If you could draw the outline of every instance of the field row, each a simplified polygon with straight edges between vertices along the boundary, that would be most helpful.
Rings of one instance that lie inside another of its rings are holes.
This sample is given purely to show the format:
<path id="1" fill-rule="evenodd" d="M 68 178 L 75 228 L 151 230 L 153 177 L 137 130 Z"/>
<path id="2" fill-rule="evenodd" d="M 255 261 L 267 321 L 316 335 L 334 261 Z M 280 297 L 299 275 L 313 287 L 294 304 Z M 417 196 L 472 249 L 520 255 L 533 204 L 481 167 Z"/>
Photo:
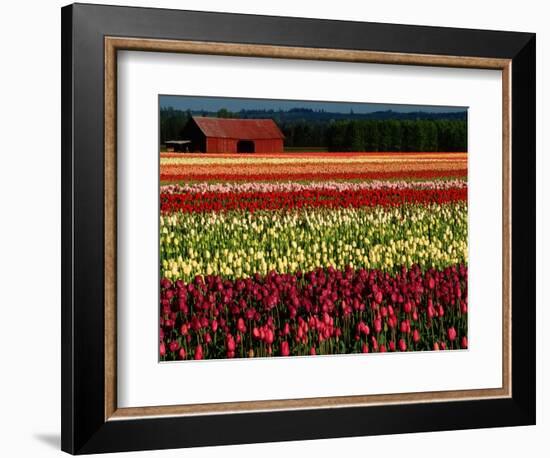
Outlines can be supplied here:
<path id="1" fill-rule="evenodd" d="M 425 159 L 429 159 L 433 160 L 440 159 L 467 160 L 467 152 L 329 152 L 301 151 L 299 152 L 261 153 L 255 153 L 249 157 L 260 159 L 266 158 L 268 159 L 279 158 L 283 159 L 292 158 L 302 159 L 307 158 L 336 158 L 339 160 L 351 158 L 365 158 L 395 160 L 404 159 L 408 160 Z M 218 160 L 227 158 L 234 159 L 237 157 L 247 157 L 240 155 L 238 156 L 234 153 L 190 153 L 168 152 L 164 152 L 160 153 L 161 160 L 165 159 L 174 158 L 204 159 L 206 158 Z"/>
<path id="2" fill-rule="evenodd" d="M 321 191 L 344 192 L 364 190 L 389 190 L 428 189 L 432 190 L 467 189 L 467 181 L 458 179 L 450 179 L 448 180 L 414 181 L 397 180 L 391 181 L 382 181 L 376 180 L 365 182 L 326 181 L 305 183 L 293 182 L 279 182 L 259 183 L 255 182 L 203 183 L 170 184 L 161 186 L 160 190 L 161 194 L 208 193 L 242 193 L 251 192 L 255 193 L 264 192 L 290 192 Z"/>
<path id="3" fill-rule="evenodd" d="M 161 158 L 161 166 L 175 166 L 179 165 L 192 166 L 202 166 L 219 165 L 223 166 L 246 165 L 266 166 L 267 165 L 292 165 L 307 166 L 313 164 L 340 164 L 367 165 L 384 164 L 393 165 L 397 163 L 404 164 L 423 164 L 429 166 L 436 164 L 442 164 L 449 163 L 466 165 L 468 159 L 444 158 L 386 158 L 363 156 L 349 157 L 344 159 L 336 157 L 295 157 L 291 158 L 285 157 L 258 157 L 254 155 L 243 156 L 217 157 L 190 157 L 184 155 L 179 157 Z"/>
<path id="4" fill-rule="evenodd" d="M 237 210 L 246 210 L 253 212 L 260 210 L 267 210 L 311 208 L 355 208 L 381 206 L 385 207 L 412 204 L 441 204 L 467 200 L 467 188 L 452 188 L 450 189 L 406 189 L 402 190 L 386 189 L 371 189 L 349 190 L 348 192 L 317 189 L 297 191 L 282 191 L 267 192 L 263 191 L 230 193 L 208 192 L 172 194 L 161 194 L 160 203 L 162 213 L 179 212 L 217 212 Z"/>
<path id="5" fill-rule="evenodd" d="M 468 347 L 467 332 L 467 266 L 457 264 L 438 271 L 431 269 L 423 273 L 417 265 L 391 276 L 381 271 L 347 268 L 343 270 L 317 269 L 306 274 L 271 274 L 246 279 L 224 280 L 217 276 L 199 277 L 188 283 L 166 279 L 161 280 L 159 351 L 161 360 L 172 360 L 272 356 L 289 356 L 397 351 L 442 350 Z"/>
<path id="6" fill-rule="evenodd" d="M 343 172 L 324 170 L 314 172 L 302 171 L 282 172 L 265 170 L 261 174 L 250 171 L 241 174 L 238 169 L 215 173 L 204 173 L 200 174 L 192 171 L 185 172 L 184 168 L 178 171 L 167 171 L 162 167 L 160 178 L 162 183 L 185 182 L 253 182 L 257 181 L 266 182 L 288 181 L 292 180 L 296 182 L 338 180 L 346 181 L 355 180 L 385 180 L 396 179 L 400 180 L 451 179 L 465 178 L 467 174 L 467 168 L 454 169 L 405 171 L 398 170 L 388 171 Z"/>
<path id="7" fill-rule="evenodd" d="M 327 178 L 333 176 L 341 176 L 347 174 L 359 174 L 394 173 L 407 174 L 421 172 L 436 172 L 448 174 L 454 172 L 460 175 L 466 168 L 466 164 L 459 162 L 446 162 L 432 161 L 425 163 L 412 162 L 408 163 L 395 161 L 380 163 L 349 163 L 345 162 L 335 163 L 322 163 L 316 162 L 277 164 L 221 164 L 217 162 L 212 164 L 198 165 L 191 166 L 184 163 L 175 165 L 161 165 L 161 174 L 169 176 L 184 176 L 191 180 L 200 178 L 204 181 L 201 177 L 209 177 L 215 179 L 220 176 L 252 176 L 263 175 L 268 177 L 283 175 L 291 179 L 302 174 L 323 175 Z"/>
<path id="8" fill-rule="evenodd" d="M 221 275 L 227 278 L 246 278 L 258 273 L 264 275 L 271 271 L 283 272 L 310 271 L 320 266 L 342 269 L 348 266 L 381 269 L 392 273 L 401 267 L 417 264 L 422 268 L 443 268 L 449 265 L 467 262 L 467 202 L 455 202 L 451 204 L 407 205 L 397 207 L 347 208 L 313 208 L 291 211 L 276 210 L 255 212 L 237 211 L 202 213 L 174 213 L 160 217 L 161 275 L 167 278 L 188 281 L 199 275 Z"/>

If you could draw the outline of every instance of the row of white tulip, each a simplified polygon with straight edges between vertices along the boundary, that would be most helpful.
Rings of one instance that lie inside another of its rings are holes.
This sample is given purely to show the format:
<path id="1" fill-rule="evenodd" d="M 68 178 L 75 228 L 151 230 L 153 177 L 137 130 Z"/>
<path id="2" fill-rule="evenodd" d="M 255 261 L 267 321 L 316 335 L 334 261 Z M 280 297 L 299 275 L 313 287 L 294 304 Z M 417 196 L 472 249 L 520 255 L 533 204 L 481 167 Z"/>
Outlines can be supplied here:
<path id="1" fill-rule="evenodd" d="M 341 270 L 347 266 L 383 269 L 392 272 L 404 265 L 418 264 L 423 268 L 433 267 L 440 268 L 452 264 L 467 263 L 467 202 L 457 202 L 452 204 L 410 205 L 393 208 L 304 209 L 291 211 L 277 211 L 202 213 L 175 213 L 160 219 L 161 274 L 167 278 L 189 280 L 198 275 L 221 275 L 228 278 L 245 278 L 256 273 L 309 271 L 321 266 L 332 266 Z"/>

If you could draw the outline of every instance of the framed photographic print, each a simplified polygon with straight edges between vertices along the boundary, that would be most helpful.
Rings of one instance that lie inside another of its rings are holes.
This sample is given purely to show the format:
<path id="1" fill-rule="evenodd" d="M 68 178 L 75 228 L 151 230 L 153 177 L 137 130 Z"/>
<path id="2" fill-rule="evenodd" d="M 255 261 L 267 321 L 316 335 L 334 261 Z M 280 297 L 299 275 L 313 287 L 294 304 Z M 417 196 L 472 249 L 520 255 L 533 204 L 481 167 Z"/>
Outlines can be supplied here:
<path id="1" fill-rule="evenodd" d="M 62 250 L 62 449 L 74 454 L 535 424 L 535 82 L 535 35 L 520 33 L 76 4 L 62 8 Z"/>

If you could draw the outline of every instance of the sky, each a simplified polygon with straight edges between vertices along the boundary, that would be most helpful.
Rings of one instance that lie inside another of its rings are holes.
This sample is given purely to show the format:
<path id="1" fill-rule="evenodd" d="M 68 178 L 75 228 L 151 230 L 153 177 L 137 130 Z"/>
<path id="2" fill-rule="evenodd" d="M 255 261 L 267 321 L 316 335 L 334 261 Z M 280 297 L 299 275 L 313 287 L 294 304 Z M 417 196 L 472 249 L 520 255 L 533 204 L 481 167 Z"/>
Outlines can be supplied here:
<path id="1" fill-rule="evenodd" d="M 166 108 L 171 107 L 175 109 L 198 111 L 217 111 L 222 108 L 235 112 L 243 109 L 250 110 L 254 109 L 263 110 L 281 110 L 286 111 L 293 108 L 309 108 L 315 110 L 323 110 L 330 112 L 350 113 L 351 109 L 355 113 L 367 113 L 391 110 L 395 112 L 429 112 L 433 113 L 466 112 L 468 107 L 433 106 L 425 105 L 412 105 L 369 103 L 360 103 L 313 101 L 280 100 L 274 99 L 260 99 L 192 96 L 166 95 L 159 95 L 160 108 Z"/>

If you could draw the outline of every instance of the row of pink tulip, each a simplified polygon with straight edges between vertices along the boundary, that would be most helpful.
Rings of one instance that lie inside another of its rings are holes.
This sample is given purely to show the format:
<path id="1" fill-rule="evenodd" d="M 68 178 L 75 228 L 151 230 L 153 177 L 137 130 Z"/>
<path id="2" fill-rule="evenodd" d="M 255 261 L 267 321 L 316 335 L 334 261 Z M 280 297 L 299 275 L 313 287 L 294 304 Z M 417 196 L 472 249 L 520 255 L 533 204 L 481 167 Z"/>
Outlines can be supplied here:
<path id="1" fill-rule="evenodd" d="M 339 182 L 335 181 L 303 183 L 295 182 L 247 182 L 211 183 L 205 182 L 185 184 L 173 184 L 161 186 L 161 194 L 210 193 L 289 192 L 326 191 L 341 192 L 370 190 L 398 190 L 421 189 L 437 190 L 458 189 L 463 189 L 467 187 L 466 181 L 458 179 L 448 180 L 418 181 L 388 181 L 377 180 L 366 182 Z"/>
<path id="2" fill-rule="evenodd" d="M 281 274 L 272 272 L 266 276 L 256 275 L 250 278 L 233 280 L 224 279 L 218 276 L 198 276 L 189 283 L 165 279 L 161 281 L 160 351 L 160 360 L 232 358 L 236 357 L 285 356 L 371 352 L 436 350 L 467 348 L 467 316 L 468 312 L 467 289 L 467 266 L 454 265 L 442 270 L 429 269 L 423 273 L 417 265 L 392 275 L 379 270 L 320 268 L 310 273 Z"/>

